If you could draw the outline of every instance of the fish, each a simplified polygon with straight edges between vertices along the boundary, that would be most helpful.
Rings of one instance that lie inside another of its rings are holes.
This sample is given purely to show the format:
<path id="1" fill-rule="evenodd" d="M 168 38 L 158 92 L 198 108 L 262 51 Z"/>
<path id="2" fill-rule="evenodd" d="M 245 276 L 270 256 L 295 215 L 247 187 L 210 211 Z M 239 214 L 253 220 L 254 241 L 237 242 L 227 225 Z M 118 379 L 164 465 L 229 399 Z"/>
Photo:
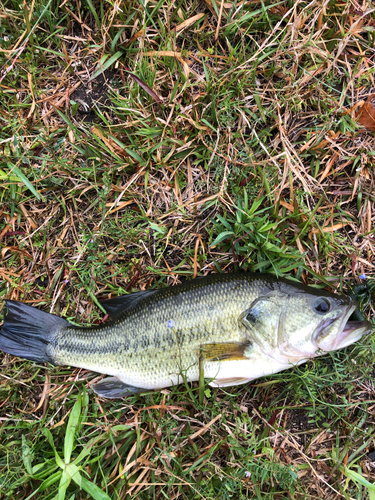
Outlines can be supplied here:
<path id="1" fill-rule="evenodd" d="M 260 273 L 238 272 L 225 274 L 213 274 L 174 286 L 137 292 L 103 301 L 102 305 L 110 317 L 110 322 L 92 326 L 76 326 L 62 318 L 17 301 L 7 300 L 3 327 L 0 331 L 0 349 L 6 353 L 33 361 L 83 368 L 109 376 L 90 386 L 98 395 L 110 399 L 174 386 L 185 381 L 199 381 L 203 375 L 212 387 L 224 387 L 247 383 L 255 379 L 285 370 L 331 351 L 343 348 L 357 341 L 372 330 L 370 321 L 353 319 L 358 304 L 352 298 L 305 285 L 293 280 Z"/>

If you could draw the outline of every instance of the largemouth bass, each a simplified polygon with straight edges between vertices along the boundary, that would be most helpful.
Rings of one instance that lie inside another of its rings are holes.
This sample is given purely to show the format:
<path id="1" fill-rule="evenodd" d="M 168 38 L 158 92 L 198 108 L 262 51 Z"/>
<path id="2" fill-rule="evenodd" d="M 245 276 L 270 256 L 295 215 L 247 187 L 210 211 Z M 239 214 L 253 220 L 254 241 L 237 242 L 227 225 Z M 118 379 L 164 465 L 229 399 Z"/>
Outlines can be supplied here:
<path id="1" fill-rule="evenodd" d="M 95 393 L 108 398 L 117 398 L 127 394 L 162 388 L 181 383 L 184 379 L 197 382 L 201 369 L 211 385 L 222 387 L 240 384 L 287 369 L 330 351 L 346 347 L 372 330 L 369 321 L 351 321 L 350 317 L 357 307 L 352 299 L 271 275 L 254 273 L 214 274 L 172 287 L 139 292 L 102 302 L 112 321 L 89 327 L 78 327 L 55 315 L 44 312 L 20 302 L 6 300 L 7 313 L 0 335 L 0 349 L 7 353 L 38 362 L 46 361 L 55 365 L 66 365 L 84 368 L 112 376 L 92 386 Z"/>

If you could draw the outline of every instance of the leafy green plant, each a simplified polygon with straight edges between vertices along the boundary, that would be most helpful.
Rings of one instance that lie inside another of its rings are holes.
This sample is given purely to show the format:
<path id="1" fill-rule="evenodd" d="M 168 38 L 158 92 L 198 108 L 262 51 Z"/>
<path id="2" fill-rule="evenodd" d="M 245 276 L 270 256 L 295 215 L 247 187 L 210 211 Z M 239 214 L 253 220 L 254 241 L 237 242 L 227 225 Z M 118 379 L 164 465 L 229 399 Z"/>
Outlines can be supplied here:
<path id="1" fill-rule="evenodd" d="M 262 207 L 265 197 L 260 197 L 250 205 L 246 191 L 244 189 L 243 198 L 238 199 L 235 209 L 236 213 L 234 217 L 226 213 L 224 217 L 219 214 L 213 224 L 218 234 L 211 244 L 211 248 L 218 246 L 225 252 L 232 251 L 237 261 L 243 262 L 243 266 L 252 271 L 264 271 L 272 269 L 276 275 L 281 275 L 301 265 L 303 256 L 297 253 L 294 248 L 284 245 L 279 235 L 281 224 L 285 221 L 274 221 L 272 215 L 272 207 Z"/>
<path id="2" fill-rule="evenodd" d="M 342 471 L 347 478 L 347 482 L 352 481 L 357 484 L 363 486 L 367 492 L 370 500 L 375 500 L 375 484 L 370 482 L 366 479 L 364 477 L 359 467 L 357 472 L 351 468 L 347 467 L 342 467 Z"/>
<path id="3" fill-rule="evenodd" d="M 59 482 L 56 500 L 64 500 L 69 486 L 72 481 L 81 489 L 90 494 L 94 500 L 110 500 L 110 497 L 95 484 L 86 477 L 85 464 L 84 460 L 91 454 L 91 449 L 98 439 L 91 440 L 75 457 L 71 457 L 76 446 L 77 435 L 80 429 L 82 421 L 82 400 L 83 398 L 83 406 L 87 406 L 88 402 L 88 396 L 85 392 L 82 398 L 79 394 L 70 414 L 66 430 L 63 453 L 63 458 L 56 449 L 51 431 L 45 427 L 42 432 L 47 439 L 54 453 L 54 464 L 52 459 L 32 466 L 32 455 L 30 447 L 28 446 L 24 435 L 22 435 L 22 455 L 25 468 L 31 479 L 42 480 L 42 484 L 27 499 L 31 499 L 35 494 L 39 494 L 57 482 Z"/>

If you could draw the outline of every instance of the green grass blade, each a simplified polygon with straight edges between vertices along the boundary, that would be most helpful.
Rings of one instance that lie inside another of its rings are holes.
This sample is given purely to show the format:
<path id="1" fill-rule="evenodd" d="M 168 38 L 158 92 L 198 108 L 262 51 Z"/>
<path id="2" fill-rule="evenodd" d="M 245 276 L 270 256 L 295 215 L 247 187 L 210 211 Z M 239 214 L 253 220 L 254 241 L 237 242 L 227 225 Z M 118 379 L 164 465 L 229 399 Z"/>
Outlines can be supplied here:
<path id="1" fill-rule="evenodd" d="M 91 1 L 92 0 L 86 0 L 89 7 L 89 9 L 94 18 L 97 25 L 97 27 L 100 31 L 101 27 L 101 22 L 96 9 Z"/>
<path id="2" fill-rule="evenodd" d="M 38 200 L 41 200 L 41 196 L 35 188 L 28 179 L 21 171 L 19 168 L 10 162 L 8 162 L 8 165 L 11 170 L 11 172 L 15 173 L 19 179 L 33 194 Z"/>
<path id="3" fill-rule="evenodd" d="M 66 431 L 64 443 L 64 458 L 65 464 L 69 464 L 74 445 L 76 429 L 79 422 L 81 410 L 81 396 L 82 395 L 78 394 L 77 400 L 74 405 L 70 415 Z"/>
<path id="4" fill-rule="evenodd" d="M 356 472 L 346 467 L 344 469 L 344 473 L 347 477 L 353 481 L 358 483 L 365 487 L 369 490 L 375 492 L 375 484 L 371 483 L 364 478 L 362 474 Z"/>
<path id="5" fill-rule="evenodd" d="M 57 108 L 55 108 L 56 111 L 63 120 L 69 127 L 72 131 L 76 139 L 79 140 L 80 136 L 79 130 L 78 129 L 67 116 L 63 113 Z"/>
<path id="6" fill-rule="evenodd" d="M 99 67 L 93 74 L 90 78 L 90 82 L 91 81 L 103 73 L 115 62 L 123 55 L 123 51 L 117 51 L 115 54 L 108 59 L 102 64 L 100 61 L 99 66 Z"/>

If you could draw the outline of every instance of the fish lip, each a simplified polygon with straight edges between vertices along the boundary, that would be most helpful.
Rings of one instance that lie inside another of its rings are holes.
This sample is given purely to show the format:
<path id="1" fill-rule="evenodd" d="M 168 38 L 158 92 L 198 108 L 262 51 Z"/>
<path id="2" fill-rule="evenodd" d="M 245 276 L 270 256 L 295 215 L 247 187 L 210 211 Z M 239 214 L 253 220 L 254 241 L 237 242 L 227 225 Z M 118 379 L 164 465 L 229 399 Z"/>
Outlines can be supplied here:
<path id="1" fill-rule="evenodd" d="M 340 349 L 346 347 L 359 340 L 362 336 L 371 331 L 372 326 L 367 320 L 359 321 L 350 321 L 350 317 L 356 309 L 357 305 L 354 301 L 348 308 L 346 314 L 342 317 L 341 322 L 340 318 L 336 318 L 326 319 L 321 322 L 315 334 L 316 346 L 324 351 L 328 351 Z M 328 329 L 335 321 L 339 321 L 340 325 L 338 332 L 334 339 L 330 343 L 328 334 L 327 339 L 324 338 L 324 330 Z M 319 337 L 322 337 L 323 332 L 323 337 L 319 343 Z"/>
<path id="2" fill-rule="evenodd" d="M 366 320 L 356 321 L 350 321 L 349 317 L 353 314 L 357 307 L 357 304 L 353 304 L 349 309 L 342 321 L 342 328 L 340 334 L 338 334 L 335 344 L 335 349 L 340 349 L 348 346 L 357 341 L 364 335 L 368 333 L 372 330 L 372 326 L 370 322 Z"/>
<path id="3" fill-rule="evenodd" d="M 328 319 L 323 319 L 321 323 L 319 325 L 314 335 L 316 344 L 317 344 L 317 347 L 319 347 L 319 338 L 324 330 L 326 329 L 336 321 L 337 321 L 337 318 L 330 318 Z"/>

